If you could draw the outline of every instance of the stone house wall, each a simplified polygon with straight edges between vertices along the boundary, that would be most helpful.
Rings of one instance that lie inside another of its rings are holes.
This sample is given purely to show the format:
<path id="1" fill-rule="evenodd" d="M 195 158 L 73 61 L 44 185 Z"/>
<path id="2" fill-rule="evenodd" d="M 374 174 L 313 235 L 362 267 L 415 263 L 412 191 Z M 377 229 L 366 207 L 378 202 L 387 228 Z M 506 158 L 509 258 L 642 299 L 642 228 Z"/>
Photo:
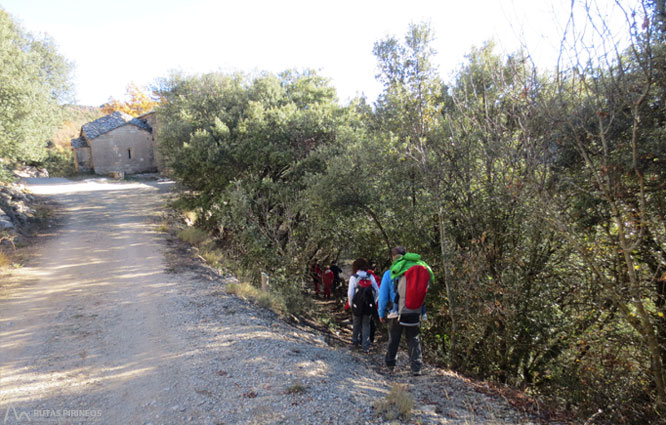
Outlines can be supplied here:
<path id="1" fill-rule="evenodd" d="M 93 168 L 92 164 L 91 149 L 90 147 L 78 147 L 74 149 L 75 155 L 76 167 L 77 171 L 81 173 L 87 173 L 91 172 Z"/>
<path id="2" fill-rule="evenodd" d="M 101 135 L 90 141 L 95 174 L 107 174 L 111 172 L 124 172 L 130 174 L 153 172 L 157 169 L 155 160 L 153 135 L 149 132 L 134 125 L 129 124 L 117 128 Z"/>
<path id="3" fill-rule="evenodd" d="M 158 147 L 158 132 L 159 130 L 156 113 L 153 111 L 140 116 L 137 118 L 145 122 L 152 128 L 153 148 L 154 155 L 155 159 L 155 164 L 157 168 L 158 172 L 162 173 L 164 170 L 163 164 Z"/>

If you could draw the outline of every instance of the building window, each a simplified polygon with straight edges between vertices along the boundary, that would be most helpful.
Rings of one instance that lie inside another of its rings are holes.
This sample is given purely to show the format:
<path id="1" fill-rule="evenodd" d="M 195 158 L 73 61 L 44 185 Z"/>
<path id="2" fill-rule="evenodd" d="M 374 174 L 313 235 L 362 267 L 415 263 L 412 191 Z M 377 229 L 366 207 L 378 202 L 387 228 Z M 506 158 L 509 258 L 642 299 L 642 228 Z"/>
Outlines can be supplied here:
<path id="1" fill-rule="evenodd" d="M 129 149 L 127 150 L 128 154 L 128 159 L 132 159 L 131 149 Z"/>

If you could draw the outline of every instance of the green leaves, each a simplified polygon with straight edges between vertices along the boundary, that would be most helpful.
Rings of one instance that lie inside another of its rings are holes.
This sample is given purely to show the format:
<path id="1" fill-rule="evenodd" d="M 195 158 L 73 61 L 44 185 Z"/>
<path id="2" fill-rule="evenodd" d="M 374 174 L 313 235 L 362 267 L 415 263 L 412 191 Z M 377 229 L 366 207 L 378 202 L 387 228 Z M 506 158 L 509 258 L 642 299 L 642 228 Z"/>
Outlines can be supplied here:
<path id="1" fill-rule="evenodd" d="M 223 229 L 237 251 L 242 253 L 244 266 L 255 275 L 260 271 L 281 273 L 298 271 L 312 251 L 308 230 L 314 227 L 305 193 L 306 179 L 325 171 L 322 153 L 333 146 L 342 114 L 336 102 L 334 89 L 328 86 L 328 82 L 311 71 L 302 73 L 288 72 L 279 75 L 263 74 L 252 79 L 242 75 L 211 74 L 197 77 L 175 77 L 162 85 L 168 88 L 162 94 L 166 101 L 157 111 L 164 128 L 160 134 L 162 152 L 175 177 L 195 192 L 194 202 L 204 210 L 204 225 L 216 229 Z"/>
<path id="2" fill-rule="evenodd" d="M 343 109 L 336 104 L 334 88 L 313 72 L 264 74 L 252 79 L 241 75 L 177 76 L 164 84 L 166 102 L 159 108 L 163 153 L 176 177 L 190 189 L 191 200 L 201 211 L 202 225 L 215 230 L 254 276 L 261 270 L 274 273 L 281 285 L 297 294 L 307 265 L 313 259 L 368 256 L 383 266 L 389 247 L 400 244 L 418 253 L 433 267 L 438 280 L 431 287 L 424 338 L 432 349 L 464 372 L 550 394 L 580 407 L 582 412 L 617 398 L 648 404 L 663 371 L 666 304 L 666 238 L 664 228 L 664 92 L 663 41 L 631 54 L 654 54 L 653 60 L 627 64 L 631 51 L 622 57 L 626 68 L 597 70 L 584 78 L 571 72 L 558 78 L 538 73 L 525 54 L 498 55 L 491 42 L 471 51 L 449 88 L 441 81 L 432 60 L 432 30 L 424 24 L 410 26 L 404 41 L 391 37 L 374 45 L 384 92 L 372 107 L 361 100 Z M 644 74 L 639 64 L 651 64 L 655 68 Z"/>
<path id="3" fill-rule="evenodd" d="M 46 143 L 61 120 L 61 109 L 59 102 L 70 100 L 71 88 L 69 83 L 70 66 L 64 58 L 58 54 L 52 41 L 47 38 L 37 40 L 17 26 L 6 12 L 0 8 L 0 158 L 5 158 L 12 162 L 40 161 L 46 157 Z"/>

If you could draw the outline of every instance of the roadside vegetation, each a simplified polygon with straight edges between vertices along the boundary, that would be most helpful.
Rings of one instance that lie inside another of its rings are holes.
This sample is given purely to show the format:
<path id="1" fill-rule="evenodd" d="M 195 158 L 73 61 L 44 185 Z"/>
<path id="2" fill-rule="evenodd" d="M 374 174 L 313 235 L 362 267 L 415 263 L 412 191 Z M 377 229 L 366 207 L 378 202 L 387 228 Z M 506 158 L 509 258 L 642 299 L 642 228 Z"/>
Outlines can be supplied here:
<path id="1" fill-rule="evenodd" d="M 377 261 L 380 269 L 388 266 L 388 248 L 399 243 L 420 254 L 432 265 L 437 279 L 427 300 L 430 319 L 424 329 L 425 350 L 455 370 L 468 375 L 527 390 L 545 402 L 564 407 L 583 420 L 594 416 L 594 423 L 655 423 L 663 420 L 666 407 L 666 325 L 665 321 L 666 250 L 663 122 L 666 83 L 663 4 L 645 1 L 636 9 L 625 9 L 627 44 L 616 52 L 601 19 L 589 12 L 587 22 L 570 25 L 557 72 L 535 69 L 527 52 L 499 55 L 491 42 L 470 51 L 454 78 L 444 82 L 433 64 L 433 29 L 423 24 L 411 25 L 403 39 L 389 37 L 374 44 L 384 90 L 374 105 L 361 98 L 341 107 L 330 82 L 311 71 L 249 76 L 240 74 L 173 75 L 160 81 L 156 88 L 163 102 L 159 107 L 161 152 L 172 175 L 185 190 L 179 202 L 183 210 L 195 212 L 194 226 L 213 238 L 217 255 L 241 270 L 245 281 L 259 288 L 261 272 L 270 275 L 272 290 L 286 299 L 298 299 L 309 285 L 309 264 L 338 258 L 364 256 Z M 584 36 L 573 31 L 584 25 L 591 29 Z M 245 284 L 231 290 L 253 292 Z"/>
<path id="2" fill-rule="evenodd" d="M 0 8 L 0 64 L 0 97 L 2 104 L 0 111 L 0 182 L 12 180 L 12 171 L 18 164 L 39 165 L 49 158 L 48 141 L 63 120 L 63 109 L 61 105 L 70 102 L 72 98 L 71 73 L 71 65 L 58 53 L 54 41 L 46 37 L 37 37 L 25 31 L 14 21 L 10 15 Z"/>

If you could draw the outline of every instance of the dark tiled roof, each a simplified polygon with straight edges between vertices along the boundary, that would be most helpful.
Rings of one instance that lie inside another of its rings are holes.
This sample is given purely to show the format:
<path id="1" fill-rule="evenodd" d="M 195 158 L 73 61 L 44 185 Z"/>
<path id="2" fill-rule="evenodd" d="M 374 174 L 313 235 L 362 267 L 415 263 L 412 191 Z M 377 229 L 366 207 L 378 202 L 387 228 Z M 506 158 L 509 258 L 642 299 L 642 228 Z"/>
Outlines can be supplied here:
<path id="1" fill-rule="evenodd" d="M 89 147 L 88 143 L 82 138 L 71 139 L 71 146 L 74 148 L 78 148 Z"/>
<path id="2" fill-rule="evenodd" d="M 146 123 L 131 116 L 131 115 L 117 111 L 89 123 L 83 125 L 82 130 L 88 140 L 91 140 L 110 131 L 127 124 L 132 124 L 149 132 L 152 132 L 152 128 Z"/>
<path id="3" fill-rule="evenodd" d="M 137 117 L 137 119 L 141 120 L 150 115 L 151 115 L 155 114 L 155 110 L 151 110 Z"/>

